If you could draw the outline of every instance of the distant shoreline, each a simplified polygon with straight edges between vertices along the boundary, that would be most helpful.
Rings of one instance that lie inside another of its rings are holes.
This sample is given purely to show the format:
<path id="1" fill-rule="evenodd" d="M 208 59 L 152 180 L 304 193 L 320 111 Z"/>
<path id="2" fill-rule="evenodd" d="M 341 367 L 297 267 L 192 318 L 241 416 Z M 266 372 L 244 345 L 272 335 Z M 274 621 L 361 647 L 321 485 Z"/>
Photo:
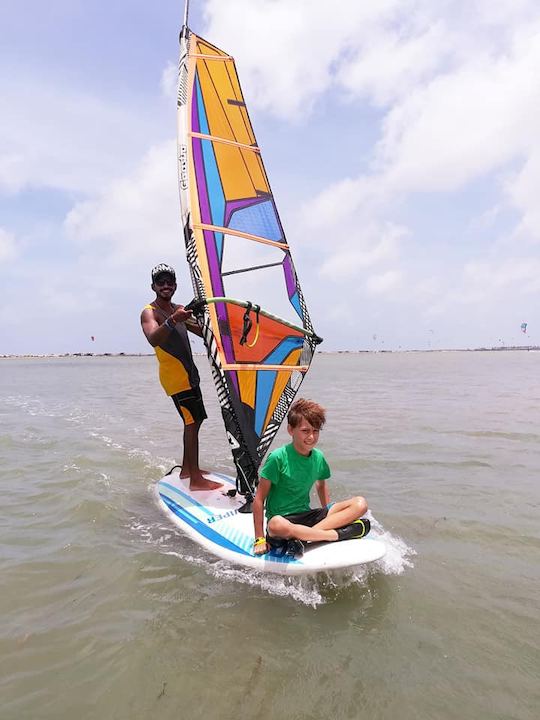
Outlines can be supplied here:
<path id="1" fill-rule="evenodd" d="M 398 350 L 348 350 L 322 351 L 318 350 L 317 354 L 333 355 L 338 354 L 388 354 L 411 353 L 472 352 L 491 352 L 514 351 L 540 351 L 540 346 L 533 345 L 529 346 L 518 346 L 463 348 L 424 349 Z M 116 353 L 89 353 L 77 352 L 78 353 L 38 354 L 0 354 L 0 359 L 53 359 L 76 358 L 80 357 L 84 358 L 93 357 L 99 358 L 106 357 L 153 357 L 155 353 L 126 353 L 122 352 Z M 206 356 L 206 353 L 193 353 L 197 356 Z"/>

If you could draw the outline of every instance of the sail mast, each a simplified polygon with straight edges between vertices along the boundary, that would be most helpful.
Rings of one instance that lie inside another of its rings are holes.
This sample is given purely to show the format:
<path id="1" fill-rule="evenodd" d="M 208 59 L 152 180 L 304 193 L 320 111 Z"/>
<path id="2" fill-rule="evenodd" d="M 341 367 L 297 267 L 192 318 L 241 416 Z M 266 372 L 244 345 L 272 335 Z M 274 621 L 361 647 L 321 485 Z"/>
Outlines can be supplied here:
<path id="1" fill-rule="evenodd" d="M 185 0 L 184 15 L 183 28 L 187 28 L 188 21 L 189 7 L 189 0 Z"/>

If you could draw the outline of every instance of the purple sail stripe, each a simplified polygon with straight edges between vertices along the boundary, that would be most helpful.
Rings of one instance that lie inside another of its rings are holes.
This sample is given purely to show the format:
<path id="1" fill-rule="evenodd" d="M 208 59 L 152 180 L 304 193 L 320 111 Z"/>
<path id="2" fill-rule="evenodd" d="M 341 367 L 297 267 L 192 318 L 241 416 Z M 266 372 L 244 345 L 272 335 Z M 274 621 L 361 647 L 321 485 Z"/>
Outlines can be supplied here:
<path id="1" fill-rule="evenodd" d="M 203 158 L 202 143 L 200 139 L 192 138 L 192 148 L 201 218 L 202 223 L 212 224 L 211 211 L 207 188 L 205 167 Z M 203 234 L 205 245 L 211 285 L 211 292 L 213 296 L 224 296 L 224 291 L 220 268 L 220 264 L 217 251 L 215 236 L 213 231 L 205 230 Z M 192 109 L 192 127 L 194 131 L 200 131 L 196 86 L 194 82 Z M 228 336 L 222 336 L 222 341 L 226 362 L 234 362 L 234 355 L 231 340 Z M 217 308 L 218 321 L 228 324 L 225 308 L 221 303 Z"/>
<path id="2" fill-rule="evenodd" d="M 283 265 L 284 272 L 287 290 L 289 298 L 293 296 L 296 291 L 296 285 L 295 274 L 293 269 L 290 255 L 287 253 L 284 258 Z"/>
<path id="3" fill-rule="evenodd" d="M 228 335 L 225 335 L 220 332 L 221 339 L 225 358 L 227 363 L 234 363 L 235 359 L 232 342 L 232 338 Z M 229 322 L 225 303 L 218 303 L 216 306 L 217 315 L 220 328 L 224 326 L 229 326 Z"/>
<path id="4" fill-rule="evenodd" d="M 224 295 L 224 291 L 220 269 L 220 264 L 217 252 L 215 237 L 214 232 L 209 230 L 204 230 L 203 233 L 207 255 L 207 260 L 209 269 L 210 279 L 212 287 L 212 296 L 216 297 L 220 297 Z"/>
<path id="5" fill-rule="evenodd" d="M 227 227 L 230 221 L 232 214 L 237 210 L 252 206 L 268 200 L 268 197 L 257 197 L 253 198 L 249 198 L 237 200 L 229 201 L 226 203 L 225 218 L 225 226 Z"/>
<path id="6" fill-rule="evenodd" d="M 240 397 L 240 393 L 239 389 L 237 372 L 235 371 L 227 371 L 226 373 L 228 376 L 234 387 L 236 391 L 237 396 Z"/>

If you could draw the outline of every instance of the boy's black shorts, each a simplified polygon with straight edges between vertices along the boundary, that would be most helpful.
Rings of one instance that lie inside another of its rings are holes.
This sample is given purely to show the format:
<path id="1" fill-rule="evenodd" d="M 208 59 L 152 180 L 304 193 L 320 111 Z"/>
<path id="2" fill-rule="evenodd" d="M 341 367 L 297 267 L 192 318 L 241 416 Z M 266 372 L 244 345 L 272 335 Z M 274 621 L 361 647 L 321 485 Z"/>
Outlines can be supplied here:
<path id="1" fill-rule="evenodd" d="M 282 516 L 291 523 L 312 527 L 324 519 L 328 515 L 329 509 L 327 507 L 312 509 L 304 512 Z"/>

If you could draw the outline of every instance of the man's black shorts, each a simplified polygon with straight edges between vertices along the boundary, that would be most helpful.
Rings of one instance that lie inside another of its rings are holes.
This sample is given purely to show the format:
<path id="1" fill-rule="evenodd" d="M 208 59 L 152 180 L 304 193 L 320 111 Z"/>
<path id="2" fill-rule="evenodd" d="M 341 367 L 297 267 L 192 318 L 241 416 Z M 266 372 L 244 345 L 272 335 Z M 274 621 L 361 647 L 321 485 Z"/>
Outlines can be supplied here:
<path id="1" fill-rule="evenodd" d="M 171 396 L 174 403 L 183 420 L 185 425 L 190 425 L 196 423 L 201 424 L 207 417 L 199 385 L 191 389 L 175 394 Z"/>
<path id="2" fill-rule="evenodd" d="M 312 527 L 323 520 L 327 516 L 329 511 L 328 507 L 312 509 L 304 512 L 282 516 L 291 523 Z"/>

